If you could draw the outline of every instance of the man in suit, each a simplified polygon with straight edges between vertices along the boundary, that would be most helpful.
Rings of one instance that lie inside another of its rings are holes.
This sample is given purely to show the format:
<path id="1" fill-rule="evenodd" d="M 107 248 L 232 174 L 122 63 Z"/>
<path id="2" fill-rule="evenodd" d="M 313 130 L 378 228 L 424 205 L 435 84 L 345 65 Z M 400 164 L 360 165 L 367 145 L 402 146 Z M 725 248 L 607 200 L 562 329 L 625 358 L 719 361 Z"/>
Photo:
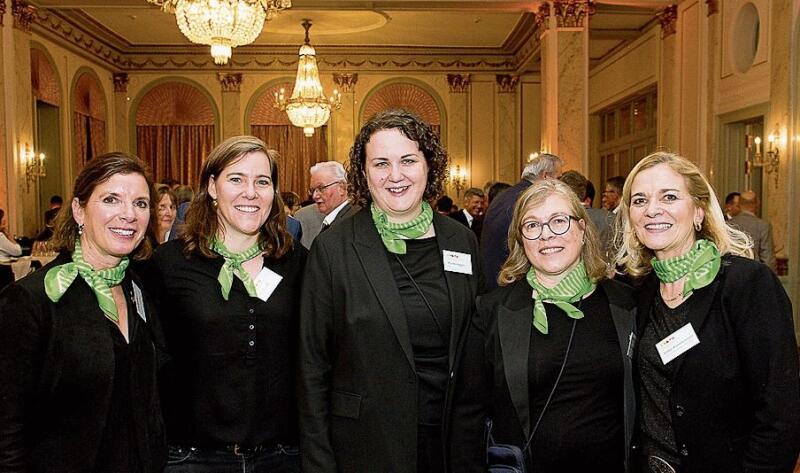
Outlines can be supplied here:
<path id="1" fill-rule="evenodd" d="M 741 230 L 750 235 L 753 240 L 753 250 L 755 259 L 762 262 L 775 271 L 776 264 L 770 223 L 756 216 L 759 204 L 759 199 L 754 191 L 748 190 L 740 195 L 739 200 L 740 212 L 728 221 L 729 224 Z"/>
<path id="2" fill-rule="evenodd" d="M 462 203 L 463 209 L 450 215 L 453 218 L 469 228 L 471 228 L 479 240 L 482 226 L 485 194 L 481 189 L 472 187 L 466 190 L 464 194 L 464 198 Z"/>
<path id="3" fill-rule="evenodd" d="M 487 289 L 497 287 L 497 278 L 500 268 L 508 256 L 507 236 L 512 217 L 514 206 L 519 195 L 536 179 L 555 178 L 560 177 L 563 165 L 563 161 L 557 156 L 550 154 L 543 153 L 527 163 L 522 173 L 521 179 L 518 183 L 499 194 L 489 207 L 484 218 L 481 236 L 481 254 Z"/>
<path id="4" fill-rule="evenodd" d="M 598 209 L 591 207 L 590 200 L 587 194 L 587 189 L 588 181 L 583 175 L 576 171 L 572 170 L 564 173 L 559 179 L 568 185 L 576 194 L 581 201 L 590 219 L 597 229 L 599 234 L 603 252 L 606 257 L 611 245 L 612 232 L 611 231 L 611 224 L 613 220 L 613 214 L 605 209 Z"/>
<path id="5" fill-rule="evenodd" d="M 724 210 L 725 220 L 728 221 L 739 214 L 741 211 L 739 198 L 740 199 L 741 194 L 738 192 L 731 192 L 726 196 L 725 201 Z"/>
<path id="6" fill-rule="evenodd" d="M 625 181 L 624 176 L 615 176 L 606 180 L 605 187 L 601 197 L 602 207 L 607 210 L 615 213 L 621 201 L 621 196 Z"/>
<path id="7" fill-rule="evenodd" d="M 355 212 L 353 205 L 347 199 L 347 185 L 345 169 L 341 163 L 334 161 L 316 163 L 310 169 L 310 181 L 309 194 L 314 201 L 322 219 L 318 230 L 307 228 L 303 224 L 303 235 L 308 242 L 308 248 L 312 241 L 319 233 L 323 232 L 334 223 Z M 302 209 L 295 214 L 300 219 Z"/>

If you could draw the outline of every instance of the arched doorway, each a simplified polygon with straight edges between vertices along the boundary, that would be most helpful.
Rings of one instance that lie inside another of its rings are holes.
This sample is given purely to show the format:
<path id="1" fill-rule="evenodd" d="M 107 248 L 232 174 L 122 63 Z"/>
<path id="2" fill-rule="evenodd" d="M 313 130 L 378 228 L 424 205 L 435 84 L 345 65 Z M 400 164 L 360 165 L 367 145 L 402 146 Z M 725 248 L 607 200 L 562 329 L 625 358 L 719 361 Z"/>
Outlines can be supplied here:
<path id="1" fill-rule="evenodd" d="M 34 102 L 34 148 L 37 153 L 42 153 L 46 156 L 45 161 L 46 175 L 38 179 L 37 208 L 41 211 L 36 214 L 41 217 L 42 210 L 48 209 L 50 197 L 56 195 L 64 197 L 62 160 L 61 128 L 62 92 L 61 85 L 54 62 L 46 51 L 37 47 L 32 47 L 30 52 L 31 58 L 31 78 L 32 94 Z M 38 226 L 43 226 L 45 222 L 41 221 Z"/>
<path id="2" fill-rule="evenodd" d="M 77 71 L 72 94 L 73 102 L 73 157 L 72 161 L 76 170 L 81 170 L 85 163 L 94 157 L 107 152 L 106 123 L 107 109 L 105 97 L 101 84 L 94 71 L 87 68 L 82 68 Z"/>

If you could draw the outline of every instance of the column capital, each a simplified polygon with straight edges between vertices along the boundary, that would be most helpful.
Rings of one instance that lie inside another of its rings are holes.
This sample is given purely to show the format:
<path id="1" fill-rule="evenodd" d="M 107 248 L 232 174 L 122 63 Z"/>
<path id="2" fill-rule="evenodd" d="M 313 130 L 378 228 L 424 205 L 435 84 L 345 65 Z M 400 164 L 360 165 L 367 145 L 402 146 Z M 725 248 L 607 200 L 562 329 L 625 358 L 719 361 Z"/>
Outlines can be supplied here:
<path id="1" fill-rule="evenodd" d="M 35 17 L 36 8 L 20 0 L 12 0 L 12 4 L 13 26 L 18 29 L 25 32 L 30 33 L 31 29 L 31 25 Z"/>
<path id="2" fill-rule="evenodd" d="M 719 0 L 705 0 L 705 2 L 707 6 L 707 17 L 709 17 L 715 14 L 719 13 Z"/>
<path id="3" fill-rule="evenodd" d="M 4 26 L 4 16 L 6 12 L 7 7 L 6 2 L 5 0 L 0 0 L 0 26 Z"/>
<path id="4" fill-rule="evenodd" d="M 467 93 L 471 82 L 471 74 L 447 74 L 447 80 L 449 87 L 449 93 Z"/>
<path id="5" fill-rule="evenodd" d="M 593 1 L 588 0 L 553 0 L 554 14 L 557 21 L 557 27 L 576 28 L 580 28 L 584 27 L 584 20 L 595 13 L 596 8 Z"/>
<path id="6" fill-rule="evenodd" d="M 123 72 L 113 73 L 113 77 L 114 91 L 117 92 L 126 93 L 128 88 L 129 80 L 129 75 Z"/>
<path id="7" fill-rule="evenodd" d="M 354 88 L 358 80 L 358 73 L 334 73 L 333 76 L 334 83 L 336 84 L 340 92 L 346 93 L 350 93 L 354 92 Z"/>
<path id="8" fill-rule="evenodd" d="M 243 73 L 228 73 L 218 72 L 217 77 L 222 87 L 222 92 L 240 92 L 240 88 L 243 78 Z"/>
<path id="9" fill-rule="evenodd" d="M 496 77 L 496 81 L 499 87 L 499 93 L 514 93 L 519 80 L 519 76 L 515 75 L 502 74 L 498 74 Z"/>
<path id="10" fill-rule="evenodd" d="M 676 33 L 676 25 L 678 13 L 677 12 L 677 5 L 671 5 L 660 10 L 656 13 L 656 17 L 660 24 L 662 29 L 662 39 L 667 37 Z"/>
<path id="11" fill-rule="evenodd" d="M 544 2 L 539 6 L 537 13 L 536 11 L 535 15 L 535 19 L 536 29 L 540 35 L 546 30 L 549 29 L 550 3 Z"/>

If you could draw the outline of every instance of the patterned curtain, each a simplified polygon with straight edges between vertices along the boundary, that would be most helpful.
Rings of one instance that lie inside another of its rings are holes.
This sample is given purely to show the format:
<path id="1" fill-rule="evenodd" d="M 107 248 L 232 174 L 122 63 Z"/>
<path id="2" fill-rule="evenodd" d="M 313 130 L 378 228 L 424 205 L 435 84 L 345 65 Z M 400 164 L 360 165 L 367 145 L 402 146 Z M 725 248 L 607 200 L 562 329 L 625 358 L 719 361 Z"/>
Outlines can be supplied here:
<path id="1" fill-rule="evenodd" d="M 313 136 L 309 138 L 305 137 L 302 129 L 291 125 L 251 125 L 251 134 L 263 140 L 269 148 L 277 150 L 281 157 L 279 164 L 279 190 L 283 192 L 292 191 L 304 198 L 307 194 L 309 182 L 309 168 L 314 164 L 328 160 L 327 137 L 327 125 L 316 129 Z"/>
<path id="2" fill-rule="evenodd" d="M 183 184 L 192 185 L 196 190 L 202 164 L 214 146 L 214 125 L 140 125 L 136 127 L 138 156 L 143 160 L 148 163 L 151 168 L 155 182 L 161 182 L 168 178 L 174 179 Z"/>
<path id="3" fill-rule="evenodd" d="M 88 117 L 87 116 L 89 133 L 88 141 L 90 153 L 89 159 L 96 157 L 107 152 L 106 143 L 106 132 L 105 121 L 96 118 Z"/>
<path id="4" fill-rule="evenodd" d="M 83 168 L 87 161 L 87 145 L 89 140 L 87 124 L 89 117 L 79 112 L 73 112 L 74 151 L 73 162 L 74 162 L 77 170 L 76 174 Z"/>

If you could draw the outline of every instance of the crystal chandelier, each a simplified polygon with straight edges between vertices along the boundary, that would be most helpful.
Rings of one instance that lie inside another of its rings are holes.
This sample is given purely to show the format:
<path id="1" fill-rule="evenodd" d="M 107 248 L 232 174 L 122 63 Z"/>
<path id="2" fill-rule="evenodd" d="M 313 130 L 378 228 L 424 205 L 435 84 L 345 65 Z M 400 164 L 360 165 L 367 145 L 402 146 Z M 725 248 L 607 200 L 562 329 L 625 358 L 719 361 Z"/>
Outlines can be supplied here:
<path id="1" fill-rule="evenodd" d="M 305 18 L 302 24 L 305 30 L 305 40 L 299 51 L 299 59 L 296 80 L 291 98 L 287 100 L 283 89 L 275 93 L 275 100 L 274 107 L 285 111 L 293 125 L 302 128 L 306 137 L 313 136 L 315 128 L 323 126 L 328 120 L 332 109 L 337 110 L 341 107 L 341 95 L 335 88 L 331 97 L 327 99 L 323 92 L 319 77 L 314 48 L 310 45 L 309 32 L 311 21 Z"/>
<path id="2" fill-rule="evenodd" d="M 265 20 L 270 20 L 278 11 L 291 7 L 291 0 L 146 0 L 150 3 L 160 6 L 164 11 L 175 14 L 180 31 L 191 41 L 195 43 L 209 45 L 215 63 L 219 65 L 226 64 L 231 56 L 231 48 L 253 42 L 261 32 Z"/>

